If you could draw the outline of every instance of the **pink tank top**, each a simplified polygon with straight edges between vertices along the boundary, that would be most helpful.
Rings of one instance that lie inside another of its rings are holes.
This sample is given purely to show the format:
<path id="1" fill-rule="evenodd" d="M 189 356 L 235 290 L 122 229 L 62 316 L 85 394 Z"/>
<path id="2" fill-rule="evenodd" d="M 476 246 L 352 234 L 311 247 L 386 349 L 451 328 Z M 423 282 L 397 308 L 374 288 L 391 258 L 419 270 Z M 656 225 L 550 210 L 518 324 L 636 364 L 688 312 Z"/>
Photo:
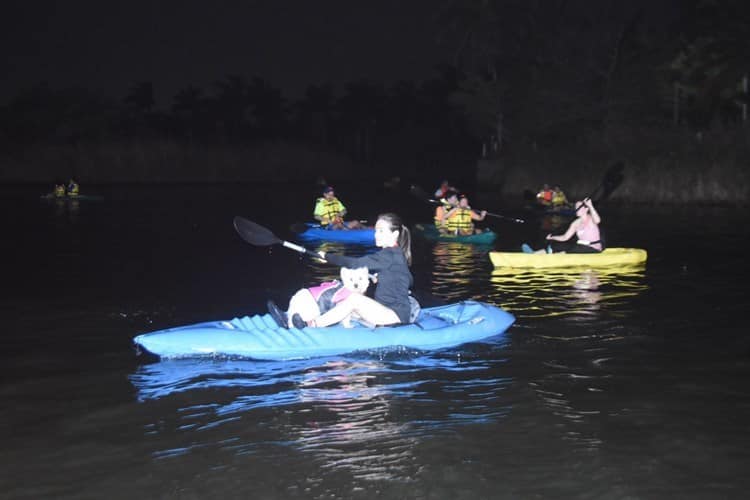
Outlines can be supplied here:
<path id="1" fill-rule="evenodd" d="M 600 240 L 600 233 L 597 223 L 596 225 L 590 217 L 586 217 L 576 230 L 576 234 L 579 241 L 601 251 L 602 247 Z"/>

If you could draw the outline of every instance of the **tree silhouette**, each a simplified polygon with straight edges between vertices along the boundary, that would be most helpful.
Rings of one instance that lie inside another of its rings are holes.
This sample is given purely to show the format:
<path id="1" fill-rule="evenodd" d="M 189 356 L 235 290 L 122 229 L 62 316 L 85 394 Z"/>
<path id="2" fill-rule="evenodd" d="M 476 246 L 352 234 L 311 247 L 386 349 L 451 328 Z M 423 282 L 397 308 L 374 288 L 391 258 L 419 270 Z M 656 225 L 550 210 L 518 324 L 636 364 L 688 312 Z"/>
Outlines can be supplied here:
<path id="1" fill-rule="evenodd" d="M 130 90 L 128 94 L 124 99 L 125 103 L 133 107 L 136 111 L 144 114 L 152 111 L 155 103 L 153 83 L 149 81 L 136 83 Z"/>
<path id="2" fill-rule="evenodd" d="M 348 137 L 349 151 L 359 160 L 368 161 L 374 159 L 375 149 L 375 140 L 378 123 L 385 101 L 384 91 L 381 85 L 376 84 L 363 80 L 359 80 L 345 85 L 345 93 L 339 100 L 337 106 L 342 124 L 348 131 Z"/>
<path id="3" fill-rule="evenodd" d="M 201 128 L 201 125 L 206 118 L 207 108 L 207 101 L 203 96 L 203 91 L 191 85 L 178 91 L 173 99 L 172 112 L 180 128 L 183 129 L 188 138 L 192 140 L 197 130 Z"/>
<path id="4" fill-rule="evenodd" d="M 254 121 L 254 127 L 258 136 L 268 138 L 276 138 L 282 135 L 286 126 L 286 102 L 282 95 L 281 90 L 273 87 L 263 79 L 255 76 L 247 90 L 247 99 L 252 109 L 252 114 Z"/>
<path id="5" fill-rule="evenodd" d="M 302 137 L 314 140 L 319 143 L 324 144 L 329 144 L 331 138 L 335 107 L 335 98 L 332 84 L 327 83 L 320 85 L 310 85 L 306 88 L 304 97 L 295 104 L 296 118 Z"/>
<path id="6" fill-rule="evenodd" d="M 248 93 L 248 86 L 243 76 L 231 75 L 214 83 L 215 95 L 209 102 L 217 133 L 224 138 L 238 139 L 248 131 L 250 123 L 250 109 L 251 105 Z"/>
<path id="7" fill-rule="evenodd" d="M 738 117 L 744 108 L 743 120 L 747 118 L 748 93 L 747 79 L 750 74 L 750 62 L 746 56 L 750 51 L 750 4 L 744 1 L 730 0 L 719 2 L 715 0 L 702 0 L 696 2 L 694 6 L 693 23 L 684 39 L 683 45 L 672 60 L 673 77 L 684 97 L 688 99 L 692 109 L 689 110 L 700 125 L 705 125 L 721 110 L 725 116 L 730 115 Z"/>

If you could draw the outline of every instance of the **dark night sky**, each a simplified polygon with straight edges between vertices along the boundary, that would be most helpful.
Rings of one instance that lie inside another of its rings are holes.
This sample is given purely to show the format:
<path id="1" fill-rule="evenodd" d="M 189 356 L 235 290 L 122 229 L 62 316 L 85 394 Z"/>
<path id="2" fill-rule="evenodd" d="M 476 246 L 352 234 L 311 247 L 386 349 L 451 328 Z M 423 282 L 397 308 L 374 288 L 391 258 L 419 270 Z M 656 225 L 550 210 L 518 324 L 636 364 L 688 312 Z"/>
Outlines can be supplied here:
<path id="1" fill-rule="evenodd" d="M 388 83 L 402 79 L 420 81 L 435 75 L 434 67 L 442 58 L 435 41 L 434 16 L 436 3 L 431 0 L 320 0 L 168 1 L 130 0 L 126 2 L 109 2 L 100 0 L 24 1 L 13 0 L 0 18 L 3 76 L 0 80 L 0 104 L 8 102 L 20 90 L 46 80 L 53 87 L 81 86 L 118 98 L 123 97 L 134 83 L 153 80 L 157 101 L 167 105 L 176 91 L 190 84 L 205 88 L 210 84 L 231 74 L 262 77 L 283 90 L 287 98 L 297 98 L 307 85 L 330 81 L 338 85 L 361 78 Z"/>

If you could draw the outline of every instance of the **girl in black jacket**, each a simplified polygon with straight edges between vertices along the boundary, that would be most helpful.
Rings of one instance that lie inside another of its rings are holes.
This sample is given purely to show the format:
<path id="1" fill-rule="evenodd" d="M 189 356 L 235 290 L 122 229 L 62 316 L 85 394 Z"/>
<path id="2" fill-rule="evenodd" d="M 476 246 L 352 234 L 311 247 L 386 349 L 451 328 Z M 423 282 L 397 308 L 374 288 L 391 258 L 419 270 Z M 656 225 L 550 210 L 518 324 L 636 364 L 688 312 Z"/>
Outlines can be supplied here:
<path id="1" fill-rule="evenodd" d="M 409 323 L 410 309 L 409 290 L 413 283 L 413 278 L 409 268 L 411 264 L 411 240 L 409 231 L 396 214 L 387 213 L 379 216 L 375 225 L 375 244 L 382 249 L 373 254 L 355 258 L 337 255 L 329 255 L 324 252 L 319 252 L 321 258 L 335 265 L 351 268 L 367 267 L 370 273 L 377 276 L 374 300 L 365 295 L 353 294 L 319 317 L 306 324 L 312 327 L 323 327 L 338 323 L 350 315 L 360 318 L 368 323 L 376 325 L 390 325 Z"/>

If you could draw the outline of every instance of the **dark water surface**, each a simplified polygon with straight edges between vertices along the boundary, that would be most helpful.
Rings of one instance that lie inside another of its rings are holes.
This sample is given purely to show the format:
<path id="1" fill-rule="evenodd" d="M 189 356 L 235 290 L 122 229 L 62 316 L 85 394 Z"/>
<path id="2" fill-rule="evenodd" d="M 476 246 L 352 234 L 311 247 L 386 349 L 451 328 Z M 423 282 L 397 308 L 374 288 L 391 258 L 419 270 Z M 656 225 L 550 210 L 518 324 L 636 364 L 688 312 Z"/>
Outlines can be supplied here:
<path id="1" fill-rule="evenodd" d="M 284 248 L 255 248 L 238 239 L 231 225 L 233 215 L 245 215 L 290 240 L 289 224 L 306 219 L 315 195 L 310 186 L 244 186 L 90 187 L 105 201 L 56 204 L 39 202 L 40 188 L 1 188 L 4 219 L 2 309 L 4 313 L 0 421 L 0 498 L 452 498 L 745 498 L 750 487 L 750 349 L 747 282 L 748 219 L 738 209 L 601 207 L 610 245 L 648 248 L 649 264 L 641 268 L 513 273 L 493 271 L 487 254 L 491 248 L 415 241 L 416 292 L 426 303 L 473 298 L 502 306 L 518 317 L 506 335 L 443 352 L 387 351 L 281 363 L 243 360 L 180 360 L 160 362 L 136 354 L 130 339 L 137 334 L 161 328 L 264 311 L 267 297 L 284 303 L 295 290 L 337 275 L 337 269 L 311 262 Z M 355 216 L 372 220 L 380 209 L 396 209 L 411 223 L 429 220 L 432 209 L 403 194 L 343 185 L 338 192 Z M 539 220 L 520 226 L 491 220 L 500 237 L 494 249 L 512 249 L 539 236 Z M 526 216 L 485 198 L 474 205 Z"/>

